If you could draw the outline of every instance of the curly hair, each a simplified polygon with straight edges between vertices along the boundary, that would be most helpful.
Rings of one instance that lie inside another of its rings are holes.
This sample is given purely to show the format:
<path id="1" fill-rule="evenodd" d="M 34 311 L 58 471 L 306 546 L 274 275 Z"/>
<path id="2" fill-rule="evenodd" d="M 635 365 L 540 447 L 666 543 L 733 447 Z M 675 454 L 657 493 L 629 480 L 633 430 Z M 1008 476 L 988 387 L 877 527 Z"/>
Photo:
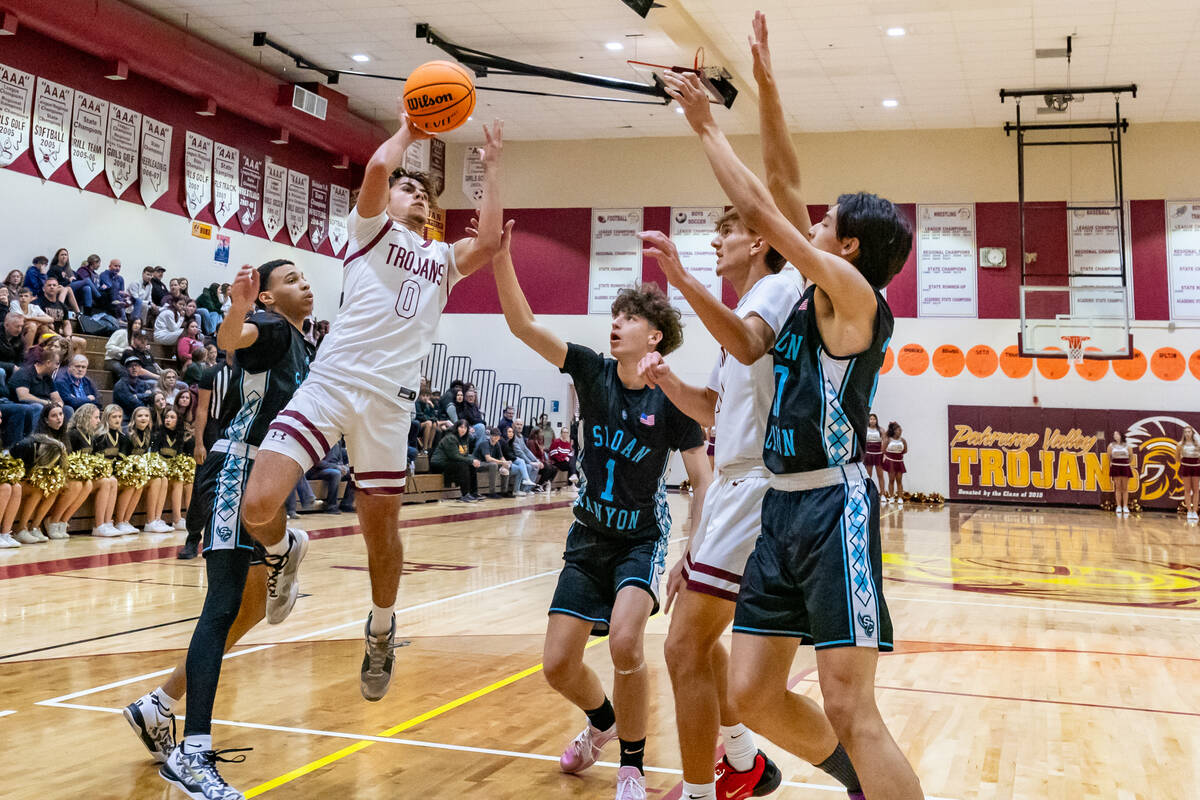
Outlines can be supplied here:
<path id="1" fill-rule="evenodd" d="M 677 349 L 683 342 L 681 312 L 671 305 L 666 295 L 656 283 L 644 283 L 638 286 L 628 287 L 620 291 L 611 308 L 614 317 L 621 313 L 644 318 L 656 330 L 663 335 L 656 348 L 659 353 L 665 356 Z"/>

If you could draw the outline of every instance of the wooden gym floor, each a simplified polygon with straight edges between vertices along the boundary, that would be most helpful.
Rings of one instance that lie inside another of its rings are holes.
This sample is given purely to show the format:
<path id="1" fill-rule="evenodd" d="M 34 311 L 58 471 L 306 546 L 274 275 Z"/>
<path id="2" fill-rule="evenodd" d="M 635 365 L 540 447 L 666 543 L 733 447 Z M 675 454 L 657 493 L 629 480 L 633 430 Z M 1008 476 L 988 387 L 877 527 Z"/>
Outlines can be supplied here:
<path id="1" fill-rule="evenodd" d="M 883 524 L 888 597 L 896 627 L 897 653 L 881 658 L 877 693 L 885 718 L 933 798 L 1191 799 L 1200 783 L 1200 531 L 1165 513 L 1120 520 L 1099 511 L 955 505 L 937 509 L 885 507 Z M 400 634 L 412 643 L 399 651 L 391 694 L 375 705 L 361 700 L 358 687 L 362 621 L 369 601 L 364 550 L 351 515 L 301 518 L 317 534 L 303 569 L 303 598 L 283 626 L 260 625 L 225 663 L 213 730 L 219 747 L 253 747 L 245 763 L 223 765 L 224 777 L 249 795 L 276 798 L 611 798 L 615 764 L 600 763 L 582 776 L 561 775 L 555 762 L 563 746 L 581 727 L 582 715 L 549 690 L 539 672 L 541 641 L 570 511 L 564 494 L 549 498 L 418 505 L 403 509 L 407 569 L 398 606 Z M 0 553 L 0 794 L 7 798 L 175 798 L 118 712 L 155 684 L 183 653 L 204 596 L 203 560 L 175 560 L 182 533 L 113 541 L 81 537 Z M 655 689 L 647 757 L 650 797 L 678 799 L 681 781 L 669 683 L 661 652 L 668 620 L 657 616 L 649 625 L 647 653 Z M 785 800 L 841 797 L 824 774 L 767 744 L 789 782 L 774 796 Z M 812 650 L 801 650 L 793 669 L 797 688 L 818 698 Z M 602 641 L 587 657 L 610 687 L 612 673 Z M 686 498 L 671 497 L 679 532 Z"/>

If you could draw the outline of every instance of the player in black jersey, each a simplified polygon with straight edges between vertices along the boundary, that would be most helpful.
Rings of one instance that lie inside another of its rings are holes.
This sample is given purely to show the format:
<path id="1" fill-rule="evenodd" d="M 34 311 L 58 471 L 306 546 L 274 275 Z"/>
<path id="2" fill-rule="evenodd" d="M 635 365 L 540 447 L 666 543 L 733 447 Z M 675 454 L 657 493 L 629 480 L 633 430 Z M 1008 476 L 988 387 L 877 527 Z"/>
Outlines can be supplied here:
<path id="1" fill-rule="evenodd" d="M 224 652 L 266 615 L 267 557 L 241 524 L 242 493 L 258 447 L 275 415 L 283 409 L 307 374 L 313 350 L 300 333 L 303 322 L 313 309 L 313 293 L 301 270 L 289 260 L 275 260 L 256 268 L 243 266 L 232 287 L 233 305 L 218 331 L 218 341 L 228 350 L 236 350 L 236 358 L 220 420 L 220 435 L 197 474 L 195 493 L 187 514 L 203 515 L 208 592 L 185 660 L 164 685 L 125 708 L 125 716 L 151 754 L 163 763 L 159 775 L 192 796 L 212 800 L 241 800 L 242 795 L 225 783 L 215 767 L 219 754 L 212 749 L 211 715 Z M 189 695 L 184 741 L 173 748 L 173 705 L 186 691 Z M 307 537 L 302 531 L 288 530 L 298 548 L 307 547 Z M 259 310 L 247 315 L 240 311 L 253 306 Z"/>
<path id="2" fill-rule="evenodd" d="M 759 233 L 811 282 L 777 336 L 762 321 L 741 320 L 717 301 L 693 304 L 719 342 L 746 364 L 772 351 L 776 395 L 769 414 L 763 456 L 774 478 L 764 500 L 762 533 L 744 573 L 735 616 L 729 695 L 749 726 L 794 752 L 803 722 L 800 698 L 786 688 L 797 645 L 814 643 L 825 712 L 848 752 L 866 797 L 913 800 L 923 797 L 918 779 L 888 731 L 874 700 L 874 680 L 879 650 L 892 650 L 891 623 L 883 596 L 878 491 L 861 466 L 867 416 L 894 319 L 880 291 L 902 268 L 913 243 L 910 227 L 890 201 L 865 193 L 842 195 L 821 220 L 805 232 L 798 202 L 791 222 L 756 176 L 741 162 L 713 120 L 706 93 L 695 76 L 666 75 L 667 92 L 679 102 L 700 140 L 716 177 L 746 225 Z M 755 20 L 755 73 L 775 117 L 782 115 L 766 49 L 766 21 L 760 14 Z M 798 183 L 781 192 L 773 180 L 774 194 L 797 200 Z M 778 117 L 769 123 L 776 132 L 787 128 Z"/>
<path id="3" fill-rule="evenodd" d="M 613 304 L 609 359 L 582 345 L 568 344 L 536 321 L 518 283 L 509 248 L 512 222 L 508 224 L 493 268 L 505 317 L 513 334 L 574 380 L 582 416 L 580 477 L 573 524 L 567 536 L 564 564 L 550 609 L 544 652 L 544 672 L 550 685 L 587 714 L 588 726 L 564 751 L 559 765 L 566 772 L 579 772 L 594 763 L 604 745 L 620 736 L 621 764 L 617 780 L 617 800 L 645 798 L 642 764 L 649 704 L 649 682 L 643 652 L 643 635 L 648 618 L 659 609 L 658 586 L 663 569 L 671 522 L 666 496 L 665 478 L 671 451 L 679 450 L 694 490 L 689 518 L 694 528 L 711 475 L 702 430 L 657 388 L 649 388 L 638 374 L 638 363 L 649 352 L 669 353 L 683 342 L 679 314 L 654 284 L 623 290 Z M 608 699 L 597 675 L 582 662 L 589 634 L 609 634 L 610 651 L 615 671 L 613 702 Z"/>

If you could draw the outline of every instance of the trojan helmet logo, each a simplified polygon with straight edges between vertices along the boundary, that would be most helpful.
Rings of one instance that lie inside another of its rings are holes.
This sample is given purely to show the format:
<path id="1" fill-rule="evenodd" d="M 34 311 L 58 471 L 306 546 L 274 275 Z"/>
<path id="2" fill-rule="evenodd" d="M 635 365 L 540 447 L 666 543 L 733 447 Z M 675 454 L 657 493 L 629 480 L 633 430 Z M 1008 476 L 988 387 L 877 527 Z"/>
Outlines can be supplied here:
<path id="1" fill-rule="evenodd" d="M 1140 499 L 1153 500 L 1165 497 L 1182 500 L 1183 494 L 1182 480 L 1178 477 L 1178 460 L 1175 447 L 1183 432 L 1183 428 L 1191 423 L 1171 416 L 1155 416 L 1142 419 L 1130 425 L 1127 430 L 1126 438 L 1133 452 L 1137 454 L 1139 469 Z"/>

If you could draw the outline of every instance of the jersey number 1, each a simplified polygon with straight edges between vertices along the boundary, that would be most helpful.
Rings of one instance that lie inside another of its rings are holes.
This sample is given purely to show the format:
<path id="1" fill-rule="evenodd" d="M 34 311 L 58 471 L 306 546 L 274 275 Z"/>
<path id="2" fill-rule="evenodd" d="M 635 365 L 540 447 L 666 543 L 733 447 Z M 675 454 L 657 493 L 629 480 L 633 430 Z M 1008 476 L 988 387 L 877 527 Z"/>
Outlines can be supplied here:
<path id="1" fill-rule="evenodd" d="M 613 501 L 613 493 L 615 473 L 615 460 L 609 459 L 606 464 L 607 476 L 606 486 L 601 495 L 601 499 L 607 502 Z"/>
<path id="2" fill-rule="evenodd" d="M 411 319 L 416 313 L 419 303 L 421 287 L 417 281 L 408 278 L 402 283 L 396 304 L 395 310 L 398 316 L 405 319 Z"/>

